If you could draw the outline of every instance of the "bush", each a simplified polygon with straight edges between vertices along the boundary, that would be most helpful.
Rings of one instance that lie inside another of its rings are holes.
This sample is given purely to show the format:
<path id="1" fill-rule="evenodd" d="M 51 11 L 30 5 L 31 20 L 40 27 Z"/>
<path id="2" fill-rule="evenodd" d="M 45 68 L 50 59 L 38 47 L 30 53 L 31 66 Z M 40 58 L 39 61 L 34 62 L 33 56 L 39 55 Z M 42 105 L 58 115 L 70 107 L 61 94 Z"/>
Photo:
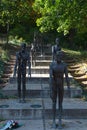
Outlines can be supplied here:
<path id="1" fill-rule="evenodd" d="M 9 38 L 9 42 L 10 44 L 19 45 L 22 43 L 20 42 L 25 42 L 25 40 L 21 37 L 19 38 L 18 36 L 14 36 L 10 35 Z"/>
<path id="2" fill-rule="evenodd" d="M 9 58 L 9 54 L 8 50 L 3 50 L 1 56 L 1 58 L 3 62 L 7 62 L 8 61 L 10 57 Z"/>
<path id="3" fill-rule="evenodd" d="M 2 76 L 4 69 L 3 65 L 4 67 L 4 63 L 1 59 L 0 62 L 0 78 Z"/>

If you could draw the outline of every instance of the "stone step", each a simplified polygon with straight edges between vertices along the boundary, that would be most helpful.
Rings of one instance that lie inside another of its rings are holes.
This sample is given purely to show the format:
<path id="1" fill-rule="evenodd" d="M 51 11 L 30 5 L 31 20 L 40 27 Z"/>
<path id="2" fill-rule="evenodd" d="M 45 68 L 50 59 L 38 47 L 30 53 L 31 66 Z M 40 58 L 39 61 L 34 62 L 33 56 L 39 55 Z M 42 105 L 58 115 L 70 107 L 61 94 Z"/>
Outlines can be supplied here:
<path id="1" fill-rule="evenodd" d="M 44 93 L 44 98 L 49 98 L 50 96 L 50 89 L 49 84 L 44 84 L 40 85 L 42 84 L 38 84 L 32 83 L 34 84 L 26 84 L 26 97 L 36 98 L 39 97 L 39 98 L 43 96 Z M 14 96 L 18 97 L 17 88 L 17 84 L 16 83 L 14 84 L 9 84 L 5 86 L 7 87 L 5 87 L 0 91 L 3 96 L 7 96 L 8 98 L 11 97 L 16 97 Z M 82 89 L 78 86 L 73 86 L 69 87 L 71 88 L 71 97 L 82 97 Z M 69 93 L 68 95 L 68 90 L 67 86 L 64 86 L 64 97 L 68 97 Z"/>
<path id="2" fill-rule="evenodd" d="M 46 60 L 40 61 L 41 60 L 36 60 L 35 65 L 36 66 L 49 66 L 51 62 L 50 60 Z"/>
<path id="3" fill-rule="evenodd" d="M 53 124 L 52 119 L 47 119 L 45 120 L 45 124 L 44 126 L 43 119 L 42 120 L 40 119 L 36 120 L 38 119 L 30 120 L 25 120 L 27 119 L 23 120 L 17 120 L 18 124 L 22 127 L 17 128 L 17 130 L 39 130 L 37 129 L 42 130 L 54 130 L 56 129 L 52 128 L 52 122 Z M 62 119 L 62 129 L 67 130 L 86 130 L 87 128 L 87 119 Z M 8 122 L 6 121 L 2 121 L 0 126 L 2 126 L 0 128 L 2 128 L 3 124 L 6 124 Z M 56 127 L 57 130 L 58 128 L 58 126 L 59 122 L 57 117 L 56 122 L 57 129 Z"/>
<path id="4" fill-rule="evenodd" d="M 36 67 L 35 66 L 31 67 L 31 74 L 49 74 L 49 67 L 44 68 L 44 66 L 42 66 L 43 68 L 41 68 L 40 66 L 39 67 L 36 65 Z M 70 71 L 69 69 L 68 72 L 74 72 L 74 71 Z M 28 66 L 26 72 L 28 72 Z M 37 63 L 36 63 L 37 64 Z M 38 68 L 37 67 L 38 67 Z"/>
<path id="5" fill-rule="evenodd" d="M 27 74 L 26 79 L 26 83 L 28 83 L 33 84 L 31 83 L 38 84 L 36 83 L 40 84 L 42 82 L 43 84 L 43 81 L 45 85 L 45 83 L 49 83 L 49 75 L 47 74 L 46 76 L 46 73 L 44 78 L 44 74 L 34 74 L 30 75 L 33 77 L 29 78 Z M 17 82 L 17 77 L 10 77 L 9 82 L 10 83 L 12 84 Z"/>
<path id="6" fill-rule="evenodd" d="M 41 61 L 45 61 L 43 60 L 48 61 L 52 61 L 52 56 L 48 55 L 36 55 L 36 58 L 34 59 Z M 14 65 L 15 64 L 16 56 L 15 57 L 6 63 L 6 65 Z M 31 56 L 30 55 L 30 57 L 31 57 Z"/>
<path id="7" fill-rule="evenodd" d="M 40 53 L 42 52 L 36 52 L 36 55 L 44 55 L 51 56 L 52 54 L 52 52 L 47 50 L 47 51 Z"/>
<path id="8" fill-rule="evenodd" d="M 49 74 L 49 67 L 45 67 L 44 69 L 44 65 L 42 69 L 39 65 L 39 68 L 38 66 L 36 67 L 31 67 L 31 74 L 39 74 L 37 75 L 42 74 Z M 28 68 L 27 66 L 26 73 L 28 73 Z"/>
<path id="9" fill-rule="evenodd" d="M 34 73 L 41 74 L 39 73 L 44 74 L 46 73 L 49 74 L 49 66 L 44 66 L 46 65 L 42 66 L 31 66 L 31 71 L 32 75 Z M 14 65 L 9 66 L 11 65 L 9 65 L 6 70 L 5 73 L 6 71 L 5 75 L 6 73 L 10 75 L 12 72 L 13 74 L 14 69 Z M 28 65 L 26 68 L 26 72 L 28 72 Z"/>
<path id="10" fill-rule="evenodd" d="M 37 60 L 36 58 L 35 62 L 35 66 L 49 66 L 51 62 L 51 60 Z M 8 65 L 8 67 L 14 67 L 15 63 L 16 62 L 10 62 L 6 65 Z"/>
<path id="11" fill-rule="evenodd" d="M 36 58 L 36 60 L 52 60 L 52 56 L 50 55 L 37 55 Z"/>
<path id="12" fill-rule="evenodd" d="M 0 100 L 0 115 L 1 119 L 16 119 L 14 120 L 21 119 L 42 119 L 43 114 L 44 114 L 44 118 L 47 119 L 52 119 L 53 115 L 52 106 L 52 102 L 50 98 L 46 99 L 48 98 L 43 99 L 39 98 L 34 99 L 30 98 L 31 99 L 26 99 L 26 103 L 20 103 L 19 104 L 18 99 L 4 99 Z M 87 103 L 86 101 L 82 101 L 81 99 L 64 98 L 63 105 L 63 109 L 62 118 L 69 119 L 87 119 Z M 58 108 L 57 106 L 56 117 L 57 119 L 58 117 Z M 45 110 L 43 110 L 43 103 L 44 105 Z"/>
<path id="13" fill-rule="evenodd" d="M 31 68 L 31 73 L 34 74 L 49 74 L 49 68 L 43 68 L 37 67 L 39 68 Z"/>
<path id="14" fill-rule="evenodd" d="M 31 74 L 32 77 L 30 79 L 27 74 L 26 76 L 26 83 L 33 84 L 31 83 L 38 84 L 36 83 L 40 84 L 42 83 L 45 84 L 45 83 L 48 84 L 49 82 L 49 74 Z M 12 74 L 9 80 L 9 83 L 13 83 L 12 84 L 17 82 L 17 77 L 12 77 Z M 69 79 L 71 84 L 75 84 L 73 83 L 77 84 L 77 83 L 71 75 L 69 75 Z M 64 79 L 65 80 L 65 76 Z M 64 82 L 65 82 L 66 81 L 64 81 Z"/>
<path id="15" fill-rule="evenodd" d="M 42 65 L 46 66 L 49 66 L 52 61 L 53 60 L 37 60 L 36 58 L 35 65 L 36 66 L 44 66 Z M 67 63 L 67 65 L 74 63 L 74 61 L 72 60 L 67 60 L 63 62 Z"/>

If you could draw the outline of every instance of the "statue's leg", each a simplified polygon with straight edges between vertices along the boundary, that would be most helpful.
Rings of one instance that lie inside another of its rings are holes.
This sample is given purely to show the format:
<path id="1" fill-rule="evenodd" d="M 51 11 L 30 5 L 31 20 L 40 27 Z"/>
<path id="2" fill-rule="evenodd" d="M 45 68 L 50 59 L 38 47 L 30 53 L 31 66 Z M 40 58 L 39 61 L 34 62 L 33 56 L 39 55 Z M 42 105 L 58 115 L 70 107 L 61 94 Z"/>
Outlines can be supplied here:
<path id="1" fill-rule="evenodd" d="M 18 73 L 18 79 L 17 77 L 18 87 L 18 94 L 19 102 L 21 102 L 21 73 Z"/>
<path id="2" fill-rule="evenodd" d="M 52 107 L 53 111 L 53 122 L 52 127 L 55 128 L 56 128 L 56 120 L 55 122 L 56 116 L 56 102 L 53 102 L 52 106 L 53 105 Z"/>
<path id="3" fill-rule="evenodd" d="M 71 98 L 71 90 L 69 86 L 68 87 L 68 97 Z"/>
<path id="4" fill-rule="evenodd" d="M 36 66 L 34 64 L 34 52 L 32 52 L 32 66 Z"/>
<path id="5" fill-rule="evenodd" d="M 33 63 L 35 67 L 36 59 L 36 53 L 34 51 L 33 58 Z"/>
<path id="6" fill-rule="evenodd" d="M 26 74 L 23 74 L 22 77 L 22 95 L 23 101 L 21 102 L 25 103 L 26 101 L 25 100 L 26 88 Z"/>
<path id="7" fill-rule="evenodd" d="M 63 98 L 64 92 L 64 88 L 61 86 L 58 91 L 58 92 L 59 104 L 58 102 L 59 106 L 59 111 L 60 109 L 62 113 L 62 108 Z"/>
<path id="8" fill-rule="evenodd" d="M 63 100 L 64 90 L 61 86 L 58 91 L 59 104 L 58 102 L 59 106 L 59 129 L 63 128 L 62 127 L 62 104 Z"/>
<path id="9" fill-rule="evenodd" d="M 53 123 L 52 127 L 55 128 L 56 128 L 56 104 L 57 94 L 55 90 L 53 93 L 53 102 L 52 106 L 53 112 Z"/>
<path id="10" fill-rule="evenodd" d="M 31 51 L 31 66 L 33 66 L 33 55 Z"/>
<path id="11" fill-rule="evenodd" d="M 29 73 L 31 79 L 31 62 L 29 65 Z"/>

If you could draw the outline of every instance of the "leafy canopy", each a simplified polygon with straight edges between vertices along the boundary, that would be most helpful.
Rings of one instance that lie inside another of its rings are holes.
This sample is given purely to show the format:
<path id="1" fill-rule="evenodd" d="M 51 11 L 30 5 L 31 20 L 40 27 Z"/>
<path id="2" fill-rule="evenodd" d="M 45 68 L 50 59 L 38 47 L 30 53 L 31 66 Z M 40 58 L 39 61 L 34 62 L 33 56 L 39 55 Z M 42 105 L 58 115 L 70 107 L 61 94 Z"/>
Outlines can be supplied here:
<path id="1" fill-rule="evenodd" d="M 32 2 L 27 0 L 1 0 L 0 3 L 0 25 L 1 23 L 4 27 L 7 23 L 11 24 L 22 21 L 24 20 L 22 19 L 29 20 L 32 10 Z"/>
<path id="2" fill-rule="evenodd" d="M 38 27 L 39 26 L 40 27 L 40 31 L 42 32 L 46 32 L 50 30 L 56 29 L 59 32 L 64 32 L 64 36 L 65 35 L 70 32 L 68 31 L 72 28 L 78 29 L 76 30 L 79 32 L 87 32 L 87 3 L 85 0 L 35 0 L 35 3 L 33 4 L 33 8 L 39 15 L 40 13 L 40 17 L 39 17 L 36 22 Z"/>

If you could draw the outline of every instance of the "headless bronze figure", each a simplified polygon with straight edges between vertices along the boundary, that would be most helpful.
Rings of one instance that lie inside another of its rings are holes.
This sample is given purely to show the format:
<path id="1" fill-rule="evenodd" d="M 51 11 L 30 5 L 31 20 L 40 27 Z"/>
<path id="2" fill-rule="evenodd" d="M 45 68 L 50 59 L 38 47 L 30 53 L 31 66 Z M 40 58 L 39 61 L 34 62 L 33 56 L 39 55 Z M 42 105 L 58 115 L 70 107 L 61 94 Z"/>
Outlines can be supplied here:
<path id="1" fill-rule="evenodd" d="M 59 116 L 59 128 L 62 128 L 61 115 L 62 117 L 62 105 L 63 101 L 64 89 L 64 73 L 65 75 L 65 76 L 69 92 L 70 94 L 70 87 L 68 75 L 67 65 L 63 62 L 62 63 L 61 57 L 62 59 L 62 55 L 60 52 L 56 55 L 55 60 L 56 61 L 53 61 L 50 65 L 50 96 L 52 100 L 53 117 L 53 128 L 57 127 L 56 126 L 55 117 L 56 119 L 56 106 L 57 98 L 58 96 L 58 100 Z"/>
<path id="2" fill-rule="evenodd" d="M 55 60 L 55 55 L 56 57 L 57 52 L 61 51 L 61 48 L 59 44 L 59 38 L 56 38 L 55 42 L 56 44 L 52 46 L 52 60 Z"/>
<path id="3" fill-rule="evenodd" d="M 32 44 L 31 45 L 31 65 L 33 66 L 34 65 L 35 67 L 36 57 L 36 51 L 37 41 L 36 34 L 34 34 L 34 40 Z"/>
<path id="4" fill-rule="evenodd" d="M 34 43 L 32 43 L 31 46 L 31 65 L 33 66 L 34 65 L 35 66 L 36 54 L 36 49 Z"/>
<path id="5" fill-rule="evenodd" d="M 25 101 L 26 87 L 26 72 L 27 62 L 28 64 L 28 69 L 29 67 L 28 74 L 31 78 L 31 67 L 30 56 L 28 52 L 26 50 L 26 45 L 27 44 L 23 43 L 22 42 L 21 49 L 20 51 L 16 53 L 16 61 L 14 69 L 14 73 L 13 76 L 16 76 L 16 71 L 17 73 L 17 78 L 18 88 L 18 92 L 19 102 L 23 102 L 21 103 L 27 102 Z M 22 83 L 22 87 L 21 89 L 21 85 Z M 22 97 L 22 101 L 21 99 Z"/>

